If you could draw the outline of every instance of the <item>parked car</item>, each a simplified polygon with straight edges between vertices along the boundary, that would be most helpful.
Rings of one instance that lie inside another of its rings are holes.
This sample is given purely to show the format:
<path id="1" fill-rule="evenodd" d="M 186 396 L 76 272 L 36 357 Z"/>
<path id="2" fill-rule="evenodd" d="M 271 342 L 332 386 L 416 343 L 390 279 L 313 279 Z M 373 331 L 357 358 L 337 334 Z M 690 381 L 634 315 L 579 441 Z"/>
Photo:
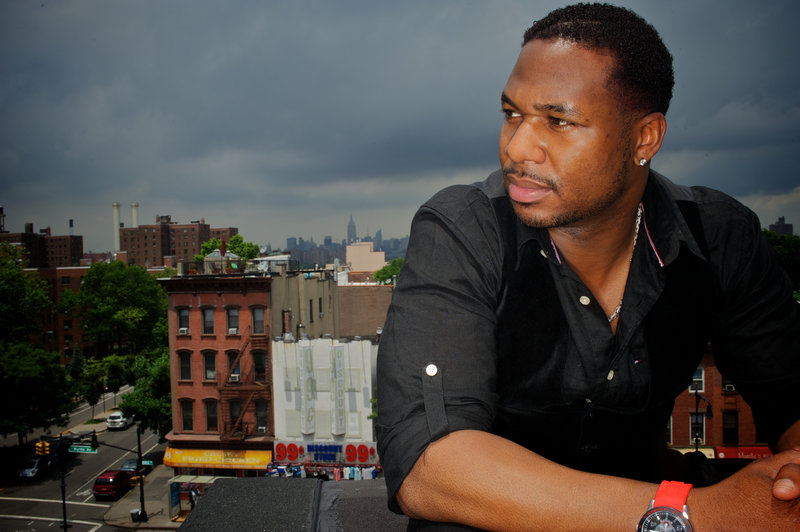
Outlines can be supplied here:
<path id="1" fill-rule="evenodd" d="M 133 475 L 137 475 L 137 464 L 138 460 L 134 458 L 126 460 L 120 468 L 120 470 L 126 471 Z M 142 468 L 141 472 L 145 475 L 151 472 L 153 468 L 153 464 L 152 460 L 142 460 Z"/>
<path id="2" fill-rule="evenodd" d="M 48 458 L 40 457 L 31 457 L 33 458 L 26 459 L 22 466 L 18 471 L 18 478 L 29 479 L 35 478 L 44 473 L 50 466 L 50 461 Z"/>
<path id="3" fill-rule="evenodd" d="M 110 430 L 123 430 L 128 428 L 134 422 L 132 417 L 126 417 L 119 411 L 115 411 L 108 415 L 107 422 L 107 428 Z"/>
<path id="4" fill-rule="evenodd" d="M 128 490 L 131 486 L 131 476 L 130 472 L 118 470 L 107 470 L 97 477 L 92 490 L 96 500 L 107 497 L 110 498 L 118 498 Z"/>

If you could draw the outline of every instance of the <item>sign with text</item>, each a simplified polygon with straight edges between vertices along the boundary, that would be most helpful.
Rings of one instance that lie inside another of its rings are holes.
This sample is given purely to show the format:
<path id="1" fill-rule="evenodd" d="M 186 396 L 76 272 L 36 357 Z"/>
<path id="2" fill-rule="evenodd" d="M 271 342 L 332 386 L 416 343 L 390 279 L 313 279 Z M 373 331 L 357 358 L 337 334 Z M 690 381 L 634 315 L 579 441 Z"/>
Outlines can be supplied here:
<path id="1" fill-rule="evenodd" d="M 271 460 L 273 454 L 269 451 L 253 450 L 229 450 L 207 449 L 185 449 L 166 447 L 163 463 L 171 467 L 202 467 L 232 469 L 266 469 Z"/>
<path id="2" fill-rule="evenodd" d="M 68 451 L 74 453 L 84 453 L 95 454 L 98 452 L 96 448 L 94 448 L 90 445 L 76 445 L 74 444 L 69 446 Z"/>
<path id="3" fill-rule="evenodd" d="M 378 461 L 375 442 L 336 442 L 314 441 L 295 442 L 277 440 L 275 444 L 275 461 L 279 463 L 306 464 L 333 464 L 345 466 L 368 465 L 377 465 Z"/>

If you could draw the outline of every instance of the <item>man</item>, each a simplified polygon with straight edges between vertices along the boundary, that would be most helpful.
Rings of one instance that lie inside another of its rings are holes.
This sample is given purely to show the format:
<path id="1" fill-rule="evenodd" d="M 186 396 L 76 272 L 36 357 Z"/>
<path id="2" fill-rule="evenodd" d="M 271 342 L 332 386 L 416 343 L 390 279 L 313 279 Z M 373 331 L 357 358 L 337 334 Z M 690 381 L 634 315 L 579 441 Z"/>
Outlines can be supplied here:
<path id="1" fill-rule="evenodd" d="M 607 5 L 576 5 L 555 11 L 526 31 L 522 50 L 502 94 L 501 170 L 480 184 L 447 188 L 425 204 L 414 218 L 408 252 L 383 332 L 378 360 L 378 441 L 392 508 L 411 516 L 410 529 L 446 528 L 437 521 L 500 530 L 663 530 L 787 530 L 800 528 L 800 446 L 800 402 L 800 315 L 788 281 L 763 238 L 757 216 L 731 198 L 711 189 L 678 187 L 648 167 L 662 145 L 673 84 L 672 58 L 655 30 L 631 11 Z M 756 424 L 778 454 L 747 466 L 724 481 L 702 488 L 704 476 L 666 450 L 664 433 L 676 396 L 688 387 L 709 340 L 719 369 L 726 374 L 753 408 Z M 645 514 L 652 502 L 662 509 Z"/>

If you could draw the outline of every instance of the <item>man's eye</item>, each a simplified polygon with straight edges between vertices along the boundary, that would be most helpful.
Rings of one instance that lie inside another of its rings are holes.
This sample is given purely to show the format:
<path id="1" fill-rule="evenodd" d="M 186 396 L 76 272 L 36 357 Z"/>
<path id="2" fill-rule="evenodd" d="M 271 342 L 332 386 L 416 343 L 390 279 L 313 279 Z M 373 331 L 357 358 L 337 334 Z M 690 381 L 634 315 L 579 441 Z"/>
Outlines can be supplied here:
<path id="1" fill-rule="evenodd" d="M 553 125 L 560 127 L 565 127 L 571 125 L 572 123 L 567 120 L 562 118 L 552 117 L 551 116 L 550 120 Z"/>
<path id="2" fill-rule="evenodd" d="M 517 112 L 510 109 L 501 109 L 504 114 L 506 119 L 513 119 L 520 118 L 521 114 Z"/>

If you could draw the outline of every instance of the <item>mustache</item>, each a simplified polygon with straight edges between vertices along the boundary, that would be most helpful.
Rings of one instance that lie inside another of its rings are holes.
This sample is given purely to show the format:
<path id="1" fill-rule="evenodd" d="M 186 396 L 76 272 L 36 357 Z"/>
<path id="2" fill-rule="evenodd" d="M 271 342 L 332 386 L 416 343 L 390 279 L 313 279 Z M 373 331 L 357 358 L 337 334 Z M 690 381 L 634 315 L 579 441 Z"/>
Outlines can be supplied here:
<path id="1" fill-rule="evenodd" d="M 512 164 L 506 164 L 501 170 L 505 180 L 508 181 L 510 174 L 518 178 L 526 178 L 539 184 L 544 185 L 556 192 L 558 191 L 558 180 L 557 180 L 550 176 L 539 174 L 522 167 Z"/>

